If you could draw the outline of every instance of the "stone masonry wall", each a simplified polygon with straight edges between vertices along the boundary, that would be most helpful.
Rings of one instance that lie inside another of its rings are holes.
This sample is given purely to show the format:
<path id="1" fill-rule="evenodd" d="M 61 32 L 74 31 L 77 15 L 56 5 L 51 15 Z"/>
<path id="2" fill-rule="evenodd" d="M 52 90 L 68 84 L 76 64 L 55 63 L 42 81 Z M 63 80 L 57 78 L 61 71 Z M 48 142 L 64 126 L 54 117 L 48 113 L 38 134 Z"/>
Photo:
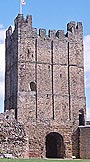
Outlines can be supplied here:
<path id="1" fill-rule="evenodd" d="M 39 119 L 43 118 L 39 115 L 41 114 L 50 118 L 54 118 L 56 111 L 58 111 L 59 105 L 58 107 L 59 102 L 58 98 L 63 98 L 63 104 L 67 100 L 67 104 L 66 109 L 67 113 L 66 117 L 73 121 L 71 122 L 77 122 L 78 126 L 78 120 L 80 105 L 80 101 L 84 105 L 81 107 L 85 110 L 85 105 L 84 82 L 84 74 L 83 59 L 82 24 L 78 23 L 76 28 L 75 22 L 69 23 L 67 29 L 68 31 L 65 37 L 63 30 L 56 31 L 50 29 L 48 37 L 45 29 L 39 29 L 39 36 L 36 29 L 32 28 L 32 21 L 31 17 L 28 17 L 26 22 L 23 18 L 18 16 L 15 22 L 18 27 L 18 83 L 18 99 L 20 96 L 20 101 L 21 109 L 18 104 L 19 109 L 18 110 L 18 114 L 21 113 L 24 115 L 23 111 L 27 111 L 27 115 L 29 108 L 29 103 L 32 105 L 30 111 L 33 111 L 30 116 L 30 117 L 34 118 L 38 116 Z M 29 84 L 33 81 L 36 86 L 36 90 L 32 91 Z M 46 106 L 46 112 L 44 108 L 41 109 L 42 105 Z M 77 116 L 77 120 L 74 121 L 74 116 Z M 23 105 L 23 97 L 26 104 Z M 49 102 L 45 104 L 46 98 Z M 58 120 L 58 114 L 55 119 Z M 17 116 L 22 116 L 21 114 Z M 47 113 L 48 111 L 48 115 L 46 115 Z M 26 121 L 26 114 L 25 119 Z M 57 109 L 56 106 L 54 106 L 57 105 Z M 21 107 L 24 106 L 24 108 Z M 60 106 L 61 108 L 61 103 Z M 63 115 L 63 110 L 62 113 Z"/>
<path id="2" fill-rule="evenodd" d="M 6 33 L 6 39 L 5 43 L 6 51 L 5 50 L 6 54 L 5 52 L 6 57 L 5 62 L 5 100 L 4 111 L 8 110 L 9 109 L 16 109 L 17 107 L 17 93 L 18 81 L 17 83 L 18 79 L 17 77 L 18 75 L 17 65 L 18 55 L 18 40 L 17 36 L 18 36 L 17 30 L 14 30 L 12 33 L 12 27 L 10 26 Z"/>
<path id="3" fill-rule="evenodd" d="M 1 158 L 3 156 L 4 158 L 5 154 L 9 154 L 13 156 L 10 157 L 17 158 L 27 158 L 28 156 L 27 157 L 28 153 L 28 149 L 27 151 L 28 147 L 27 144 L 28 142 L 25 132 L 23 125 L 16 121 L 15 119 L 15 115 L 14 111 L 10 110 L 11 111 L 7 111 L 3 114 L 0 114 L 0 154 Z"/>
<path id="4" fill-rule="evenodd" d="M 83 159 L 90 159 L 90 126 L 84 126 L 86 127 L 81 126 L 79 127 L 80 131 L 80 143 L 79 141 L 80 147 L 80 158 Z"/>
<path id="5" fill-rule="evenodd" d="M 78 22 L 76 26 L 75 22 L 70 22 L 67 26 L 67 32 L 65 35 L 63 30 L 54 31 L 50 29 L 47 36 L 45 29 L 39 29 L 39 33 L 37 33 L 37 29 L 32 27 L 32 16 L 28 16 L 25 20 L 23 16 L 19 14 L 15 20 L 15 28 L 13 34 L 10 27 L 7 31 L 8 35 L 6 38 L 6 42 L 11 46 L 6 46 L 6 91 L 5 104 L 8 100 L 8 105 L 16 110 L 15 116 L 20 123 L 24 124 L 25 128 L 25 131 L 29 138 L 29 156 L 33 157 L 37 157 L 46 156 L 46 136 L 52 132 L 60 134 L 64 142 L 65 152 L 64 157 L 70 157 L 73 155 L 79 157 L 79 148 L 78 142 L 73 142 L 78 140 L 78 131 L 77 131 L 79 124 L 79 112 L 82 108 L 85 116 L 86 110 L 85 98 L 84 89 L 84 71 L 83 48 L 83 34 L 82 23 Z M 9 68 L 8 59 L 11 63 L 11 66 Z M 14 93 L 15 99 L 14 101 L 12 97 Z M 9 58 L 9 53 L 11 50 L 11 54 Z M 13 57 L 15 53 L 15 58 Z M 8 106 L 5 110 L 9 108 Z M 15 42 L 12 41 L 15 40 Z M 43 149 L 40 148 L 43 147 Z"/>
<path id="6" fill-rule="evenodd" d="M 55 123 L 55 121 L 46 121 L 43 123 L 37 120 L 35 121 L 28 120 L 28 123 L 25 124 L 26 128 L 26 131 L 29 137 L 29 156 L 32 157 L 38 157 L 43 158 L 41 157 L 45 158 L 46 156 L 47 149 L 46 148 L 46 136 L 50 134 L 51 132 L 58 133 L 63 137 L 64 141 L 65 153 L 63 158 L 68 158 L 72 157 L 72 128 L 71 130 L 69 125 L 71 124 L 70 123 L 68 124 L 67 122 L 67 127 L 63 124 L 59 125 L 60 124 Z"/>

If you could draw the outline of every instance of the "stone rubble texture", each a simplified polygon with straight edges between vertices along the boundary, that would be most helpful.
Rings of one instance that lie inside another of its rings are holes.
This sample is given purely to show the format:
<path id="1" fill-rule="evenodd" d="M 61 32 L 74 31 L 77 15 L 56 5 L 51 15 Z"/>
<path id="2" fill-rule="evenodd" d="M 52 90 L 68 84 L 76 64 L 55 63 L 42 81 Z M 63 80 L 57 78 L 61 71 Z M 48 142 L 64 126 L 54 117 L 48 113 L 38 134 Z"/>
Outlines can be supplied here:
<path id="1" fill-rule="evenodd" d="M 28 142 L 24 128 L 24 126 L 20 123 L 15 120 L 15 113 L 12 111 L 8 111 L 3 114 L 0 114 L 0 157 L 2 156 L 3 158 L 6 153 L 9 154 L 13 155 L 12 157 L 20 158 L 21 157 L 25 157 L 27 153 L 25 155 L 25 150 L 27 150 L 27 144 Z"/>
<path id="2" fill-rule="evenodd" d="M 10 25 L 6 33 L 6 57 L 5 86 L 5 106 L 4 111 L 7 112 L 13 110 L 15 119 L 11 120 L 12 119 L 5 119 L 5 115 L 1 118 L 0 123 L 1 127 L 0 136 L 1 143 L 0 144 L 1 152 L 6 153 L 12 153 L 14 157 L 38 157 L 43 158 L 47 157 L 49 153 L 48 148 L 48 141 L 50 133 L 57 134 L 57 138 L 59 136 L 60 140 L 63 139 L 64 144 L 61 149 L 61 154 L 58 150 L 58 154 L 57 157 L 70 158 L 74 155 L 76 158 L 83 157 L 80 153 L 79 142 L 79 110 L 83 108 L 84 118 L 86 113 L 86 104 L 84 84 L 84 69 L 83 46 L 83 30 L 82 23 L 78 21 L 77 26 L 74 21 L 67 24 L 67 32 L 65 35 L 63 30 L 49 30 L 48 36 L 45 29 L 39 29 L 39 33 L 37 35 L 37 29 L 32 27 L 32 16 L 28 16 L 25 20 L 23 16 L 19 14 L 14 21 L 15 27 L 13 33 Z M 15 132 L 11 134 L 12 139 L 9 144 L 9 133 L 11 129 Z M 7 128 L 5 124 L 9 126 Z M 5 138 L 5 141 L 2 140 Z M 62 151 L 65 149 L 65 152 Z"/>

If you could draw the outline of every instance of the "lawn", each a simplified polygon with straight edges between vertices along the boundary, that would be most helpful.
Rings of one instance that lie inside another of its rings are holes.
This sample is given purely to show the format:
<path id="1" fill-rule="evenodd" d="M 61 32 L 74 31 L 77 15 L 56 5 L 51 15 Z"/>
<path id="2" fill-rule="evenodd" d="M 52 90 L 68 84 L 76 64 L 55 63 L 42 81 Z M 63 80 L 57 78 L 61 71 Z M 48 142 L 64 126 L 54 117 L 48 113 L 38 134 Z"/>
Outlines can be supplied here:
<path id="1" fill-rule="evenodd" d="M 54 160 L 50 159 L 43 159 L 45 160 L 41 159 L 0 159 L 0 162 L 90 162 L 90 160 L 75 160 L 77 159 L 73 160 L 56 160 L 52 159 Z"/>

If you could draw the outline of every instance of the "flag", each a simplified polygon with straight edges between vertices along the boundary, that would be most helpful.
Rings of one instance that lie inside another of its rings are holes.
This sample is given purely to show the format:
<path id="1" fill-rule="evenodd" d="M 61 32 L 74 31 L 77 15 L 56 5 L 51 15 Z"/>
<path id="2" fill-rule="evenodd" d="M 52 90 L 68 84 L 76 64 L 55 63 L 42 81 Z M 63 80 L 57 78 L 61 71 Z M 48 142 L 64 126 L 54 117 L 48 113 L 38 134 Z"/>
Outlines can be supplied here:
<path id="1" fill-rule="evenodd" d="M 21 0 L 21 4 L 24 5 L 26 4 L 25 0 Z"/>
<path id="2" fill-rule="evenodd" d="M 22 9 L 24 4 L 25 5 L 26 4 L 25 0 L 20 0 L 20 14 L 22 14 Z"/>

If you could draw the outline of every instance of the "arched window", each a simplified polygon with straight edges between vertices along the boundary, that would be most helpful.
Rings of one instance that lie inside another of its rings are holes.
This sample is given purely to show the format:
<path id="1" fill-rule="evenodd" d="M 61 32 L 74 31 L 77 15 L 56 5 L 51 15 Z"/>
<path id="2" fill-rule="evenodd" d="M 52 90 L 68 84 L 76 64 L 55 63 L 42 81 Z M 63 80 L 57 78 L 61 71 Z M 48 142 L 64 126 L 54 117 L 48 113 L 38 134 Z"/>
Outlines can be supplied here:
<path id="1" fill-rule="evenodd" d="M 36 93 L 36 83 L 32 82 L 30 82 L 30 87 L 31 91 L 35 91 Z"/>

